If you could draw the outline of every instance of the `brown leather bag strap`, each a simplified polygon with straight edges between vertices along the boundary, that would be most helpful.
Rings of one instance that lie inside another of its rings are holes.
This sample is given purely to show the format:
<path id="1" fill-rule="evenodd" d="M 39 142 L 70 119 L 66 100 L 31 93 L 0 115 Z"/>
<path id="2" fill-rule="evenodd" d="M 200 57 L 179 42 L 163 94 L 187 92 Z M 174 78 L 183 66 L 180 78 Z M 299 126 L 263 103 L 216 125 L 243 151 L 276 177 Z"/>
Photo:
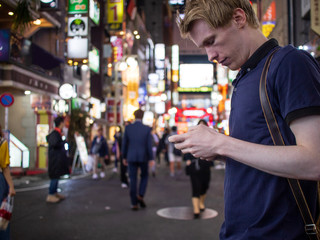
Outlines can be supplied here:
<path id="1" fill-rule="evenodd" d="M 261 105 L 266 122 L 271 136 L 273 141 L 274 145 L 285 145 L 276 119 L 269 99 L 266 85 L 267 83 L 267 77 L 270 64 L 273 56 L 279 49 L 275 49 L 269 56 L 264 66 L 261 76 L 260 81 L 259 92 Z M 307 234 L 311 240 L 320 240 L 316 226 L 302 190 L 299 180 L 295 179 L 289 179 L 288 177 L 288 181 L 293 194 L 300 211 L 302 217 L 305 224 L 305 230 Z"/>

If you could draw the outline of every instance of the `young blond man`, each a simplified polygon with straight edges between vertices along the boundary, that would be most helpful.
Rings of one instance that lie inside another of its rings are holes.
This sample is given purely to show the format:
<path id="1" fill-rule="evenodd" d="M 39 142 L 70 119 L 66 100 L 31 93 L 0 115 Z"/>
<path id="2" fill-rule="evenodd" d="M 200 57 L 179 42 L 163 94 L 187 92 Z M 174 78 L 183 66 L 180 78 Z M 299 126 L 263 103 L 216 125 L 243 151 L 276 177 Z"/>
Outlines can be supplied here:
<path id="1" fill-rule="evenodd" d="M 225 219 L 220 232 L 220 240 L 275 239 L 308 239 L 302 218 L 286 178 L 297 178 L 302 180 L 301 184 L 313 218 L 316 213 L 316 180 L 320 180 L 320 132 L 317 128 L 320 124 L 320 69 L 318 64 L 308 53 L 298 50 L 291 46 L 280 47 L 275 39 L 268 40 L 259 29 L 259 23 L 248 0 L 187 0 L 184 19 L 177 19 L 182 36 L 190 38 L 198 48 L 204 48 L 210 62 L 215 60 L 233 70 L 241 69 L 233 83 L 233 90 L 229 123 L 230 136 L 226 136 L 199 124 L 187 133 L 170 137 L 169 140 L 176 143 L 176 148 L 181 149 L 183 153 L 190 153 L 199 158 L 211 160 L 218 156 L 224 156 L 226 160 L 225 191 Z M 263 67 L 267 58 L 274 50 L 278 50 L 272 59 L 267 79 L 267 87 L 270 101 L 282 135 L 287 146 L 274 146 L 261 107 L 259 93 L 259 82 Z"/>

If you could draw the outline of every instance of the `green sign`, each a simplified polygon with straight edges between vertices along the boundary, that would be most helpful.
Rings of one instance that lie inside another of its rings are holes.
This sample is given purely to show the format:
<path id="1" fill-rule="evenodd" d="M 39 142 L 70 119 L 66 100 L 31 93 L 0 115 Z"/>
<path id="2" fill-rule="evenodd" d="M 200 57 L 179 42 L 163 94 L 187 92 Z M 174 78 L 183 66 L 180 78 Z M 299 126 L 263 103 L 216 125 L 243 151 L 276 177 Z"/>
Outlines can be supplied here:
<path id="1" fill-rule="evenodd" d="M 100 61 L 99 50 L 97 48 L 93 47 L 92 46 L 92 50 L 89 53 L 89 58 L 88 56 L 89 63 L 89 67 L 93 72 L 98 73 L 99 73 L 100 63 L 99 65 Z"/>
<path id="2" fill-rule="evenodd" d="M 88 11 L 88 0 L 69 0 L 68 13 L 72 13 L 76 14 L 79 13 L 87 13 Z"/>

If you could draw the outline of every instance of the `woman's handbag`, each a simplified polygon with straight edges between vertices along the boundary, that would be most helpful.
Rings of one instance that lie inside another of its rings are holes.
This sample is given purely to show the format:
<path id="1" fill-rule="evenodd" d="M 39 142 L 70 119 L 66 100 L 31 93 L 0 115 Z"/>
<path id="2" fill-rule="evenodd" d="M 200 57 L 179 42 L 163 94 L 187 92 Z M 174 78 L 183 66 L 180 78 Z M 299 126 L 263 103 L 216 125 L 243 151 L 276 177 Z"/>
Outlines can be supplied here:
<path id="1" fill-rule="evenodd" d="M 0 230 L 6 230 L 10 221 L 12 215 L 13 207 L 14 198 L 11 196 L 9 196 L 3 200 L 1 204 L 0 211 Z"/>
<path id="2" fill-rule="evenodd" d="M 278 49 L 277 49 L 271 53 L 266 61 L 261 75 L 260 82 L 259 92 L 261 105 L 266 122 L 271 136 L 273 141 L 274 145 L 285 145 L 284 141 L 281 134 L 279 127 L 269 100 L 266 84 L 267 84 L 267 76 L 269 67 L 273 56 Z M 309 236 L 310 240 L 320 240 L 320 234 L 317 226 L 312 216 L 308 205 L 305 198 L 304 194 L 300 185 L 300 181 L 296 179 L 292 179 L 288 178 L 288 182 L 293 194 L 300 211 L 302 217 L 305 224 L 305 230 L 307 235 Z"/>

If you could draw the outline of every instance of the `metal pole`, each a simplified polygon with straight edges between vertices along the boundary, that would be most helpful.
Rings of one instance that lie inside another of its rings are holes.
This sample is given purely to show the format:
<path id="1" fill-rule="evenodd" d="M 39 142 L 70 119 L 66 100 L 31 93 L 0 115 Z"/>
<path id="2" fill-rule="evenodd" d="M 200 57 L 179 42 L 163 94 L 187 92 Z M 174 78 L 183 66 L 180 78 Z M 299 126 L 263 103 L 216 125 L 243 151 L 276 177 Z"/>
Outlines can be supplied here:
<path id="1" fill-rule="evenodd" d="M 8 111 L 8 107 L 5 107 L 5 130 L 8 130 L 8 115 L 9 115 Z"/>

